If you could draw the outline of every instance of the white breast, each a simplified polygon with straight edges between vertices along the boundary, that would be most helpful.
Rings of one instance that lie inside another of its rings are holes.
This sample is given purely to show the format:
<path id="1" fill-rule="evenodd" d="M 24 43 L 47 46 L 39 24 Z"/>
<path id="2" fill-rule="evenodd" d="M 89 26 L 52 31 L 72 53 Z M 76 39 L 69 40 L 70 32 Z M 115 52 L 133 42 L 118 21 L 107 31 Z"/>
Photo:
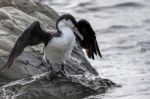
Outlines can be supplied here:
<path id="1" fill-rule="evenodd" d="M 48 44 L 44 51 L 45 51 L 45 55 L 48 60 L 52 63 L 61 62 L 65 62 L 67 58 L 68 58 L 72 51 L 75 44 L 75 36 L 73 32 L 70 28 L 64 28 L 62 31 L 62 36 L 60 37 L 56 37 L 51 40 Z"/>

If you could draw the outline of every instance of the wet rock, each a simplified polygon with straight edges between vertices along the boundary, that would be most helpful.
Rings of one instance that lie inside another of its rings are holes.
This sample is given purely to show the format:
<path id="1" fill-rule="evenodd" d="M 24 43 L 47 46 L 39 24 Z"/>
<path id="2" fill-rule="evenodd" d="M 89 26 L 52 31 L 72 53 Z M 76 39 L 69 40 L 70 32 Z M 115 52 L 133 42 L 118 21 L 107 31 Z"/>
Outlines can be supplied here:
<path id="1" fill-rule="evenodd" d="M 0 0 L 0 7 L 9 6 L 15 6 L 15 4 L 14 0 Z"/>
<path id="2" fill-rule="evenodd" d="M 9 15 L 10 14 L 5 11 L 6 10 L 1 9 L 0 10 L 0 20 L 8 19 L 9 18 L 10 20 L 11 16 Z"/>
<path id="3" fill-rule="evenodd" d="M 5 94 L 7 97 L 12 98 L 12 97 L 16 99 L 40 99 L 37 97 L 46 97 L 46 99 L 53 98 L 53 99 L 57 98 L 56 99 L 61 97 L 61 99 L 67 99 L 72 98 L 70 99 L 74 99 L 78 98 L 73 96 L 77 96 L 81 98 L 94 94 L 101 93 L 102 93 L 106 91 L 108 87 L 111 87 L 115 85 L 114 83 L 106 79 L 101 79 L 103 78 L 96 77 L 90 74 L 80 75 L 73 75 L 68 78 L 70 79 L 59 76 L 58 76 L 53 80 L 52 81 L 48 78 L 50 74 L 49 73 L 45 73 L 43 74 L 34 76 L 30 78 L 26 79 L 19 80 L 8 84 L 4 86 L 2 86 L 2 88 L 0 91 L 1 94 Z M 4 95 L 3 97 L 5 97 Z"/>
<path id="4" fill-rule="evenodd" d="M 91 65 L 84 56 L 84 55 L 80 47 L 77 44 L 71 55 L 67 61 L 65 65 L 65 69 L 69 74 L 71 79 L 67 79 L 62 77 L 59 77 L 50 82 L 48 75 L 52 66 L 55 71 L 59 71 L 61 68 L 60 64 L 54 64 L 52 65 L 44 63 L 42 57 L 41 52 L 43 48 L 43 44 L 35 46 L 31 47 L 27 47 L 24 51 L 16 60 L 16 61 L 11 68 L 0 72 L 0 97 L 4 98 L 9 97 L 14 97 L 14 99 L 24 99 L 29 99 L 35 97 L 41 97 L 46 96 L 50 97 L 57 98 L 61 96 L 65 98 L 67 96 L 73 97 L 75 95 L 81 97 L 85 96 L 87 94 L 91 94 L 95 93 L 100 92 L 100 90 L 106 89 L 115 84 L 109 80 L 105 80 L 98 77 L 98 73 Z M 55 29 L 55 25 L 58 14 L 52 9 L 36 0 L 0 0 L 0 68 L 2 68 L 6 63 L 9 54 L 17 39 L 21 34 L 33 21 L 38 20 L 41 24 L 42 28 L 47 29 Z"/>

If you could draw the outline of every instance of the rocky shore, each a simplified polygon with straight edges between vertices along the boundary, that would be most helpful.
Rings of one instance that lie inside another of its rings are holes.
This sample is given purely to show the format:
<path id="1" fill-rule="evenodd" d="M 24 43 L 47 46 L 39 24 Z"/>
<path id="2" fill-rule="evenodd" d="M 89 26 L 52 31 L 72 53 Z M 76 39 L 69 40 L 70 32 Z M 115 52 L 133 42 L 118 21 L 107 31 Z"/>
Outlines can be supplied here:
<path id="1" fill-rule="evenodd" d="M 43 60 L 42 58 L 41 51 L 43 47 L 43 43 L 39 45 L 26 48 L 24 52 L 17 59 L 15 63 L 11 68 L 4 71 L 0 72 L 0 99 L 41 99 L 38 97 L 45 97 L 50 98 L 57 99 L 61 96 L 61 99 L 77 99 L 72 97 L 78 97 L 82 98 L 89 95 L 101 92 L 115 85 L 112 81 L 105 79 L 100 78 L 97 71 L 94 69 L 84 56 L 84 55 L 80 47 L 76 46 L 73 51 L 71 57 L 67 61 L 65 65 L 66 71 L 70 74 L 70 78 L 65 78 L 60 76 L 50 82 L 49 75 L 51 65 L 55 71 L 61 70 L 59 64 L 52 65 L 46 64 L 42 64 Z M 9 54 L 13 46 L 19 35 L 34 21 L 39 21 L 43 29 L 55 29 L 55 22 L 59 16 L 53 9 L 48 6 L 43 4 L 38 0 L 0 0 L 0 68 L 2 68 L 6 62 Z"/>

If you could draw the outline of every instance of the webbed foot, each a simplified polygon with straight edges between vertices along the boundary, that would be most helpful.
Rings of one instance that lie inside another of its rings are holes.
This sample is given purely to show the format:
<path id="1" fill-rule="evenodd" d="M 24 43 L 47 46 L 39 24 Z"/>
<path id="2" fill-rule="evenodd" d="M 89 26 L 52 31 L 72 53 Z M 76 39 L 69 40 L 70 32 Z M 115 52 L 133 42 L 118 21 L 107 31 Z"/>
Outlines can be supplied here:
<path id="1" fill-rule="evenodd" d="M 59 71 L 55 72 L 57 71 L 51 71 L 51 73 L 49 75 L 50 80 L 53 80 L 57 78 L 63 78 L 70 79 L 70 77 L 68 73 L 65 71 L 61 70 Z"/>

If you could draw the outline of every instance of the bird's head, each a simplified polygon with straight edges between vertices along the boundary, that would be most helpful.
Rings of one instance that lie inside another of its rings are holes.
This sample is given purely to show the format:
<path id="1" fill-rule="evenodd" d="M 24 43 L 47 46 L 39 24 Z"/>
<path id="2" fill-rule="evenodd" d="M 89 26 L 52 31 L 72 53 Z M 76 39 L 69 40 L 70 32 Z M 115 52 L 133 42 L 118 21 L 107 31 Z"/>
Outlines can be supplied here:
<path id="1" fill-rule="evenodd" d="M 57 19 L 56 27 L 58 31 L 62 31 L 62 29 L 68 27 L 66 28 L 70 28 L 75 34 L 76 35 L 77 35 L 82 41 L 83 37 L 79 32 L 77 28 L 77 23 L 75 19 L 72 15 L 68 14 L 63 14 L 65 15 L 60 16 L 58 20 Z"/>

